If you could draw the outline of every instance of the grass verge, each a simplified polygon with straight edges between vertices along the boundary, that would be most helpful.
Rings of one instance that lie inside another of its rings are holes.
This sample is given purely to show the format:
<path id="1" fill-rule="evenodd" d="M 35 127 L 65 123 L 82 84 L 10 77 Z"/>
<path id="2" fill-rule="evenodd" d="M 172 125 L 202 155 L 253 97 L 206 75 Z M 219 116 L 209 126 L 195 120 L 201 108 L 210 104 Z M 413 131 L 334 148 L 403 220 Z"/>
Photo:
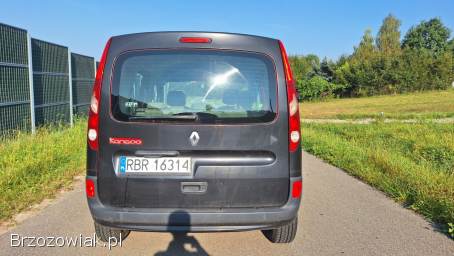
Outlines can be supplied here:
<path id="1" fill-rule="evenodd" d="M 86 147 L 85 135 L 86 129 L 86 120 L 82 119 L 75 121 L 74 127 L 60 126 L 56 126 L 40 128 L 35 135 L 20 133 L 13 138 L 0 141 L 0 221 L 10 220 L 13 215 L 46 198 L 53 197 L 58 190 L 69 186 L 72 182 L 74 176 L 82 174 L 85 167 Z"/>
<path id="2" fill-rule="evenodd" d="M 327 118 L 347 119 L 370 118 L 377 118 L 382 117 L 396 119 L 441 118 L 454 117 L 454 90 L 449 90 L 407 94 L 367 97 L 363 98 L 337 99 L 324 102 L 307 102 L 301 103 L 300 111 L 302 118 L 312 119 Z"/>
<path id="3" fill-rule="evenodd" d="M 449 223 L 454 223 L 454 126 L 450 124 L 423 123 L 415 124 L 389 123 L 379 123 L 369 125 L 337 124 L 303 124 L 302 131 L 302 143 L 305 150 L 325 160 L 372 185 L 408 207 L 415 210 L 435 222 L 440 223 L 448 230 Z"/>

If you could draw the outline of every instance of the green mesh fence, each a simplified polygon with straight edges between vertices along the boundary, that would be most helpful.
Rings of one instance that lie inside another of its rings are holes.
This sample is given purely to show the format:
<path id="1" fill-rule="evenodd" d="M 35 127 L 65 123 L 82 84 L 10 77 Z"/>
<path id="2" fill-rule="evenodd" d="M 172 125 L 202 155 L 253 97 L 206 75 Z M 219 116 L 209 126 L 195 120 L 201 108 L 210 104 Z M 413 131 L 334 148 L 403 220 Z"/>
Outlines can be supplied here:
<path id="1" fill-rule="evenodd" d="M 63 46 L 58 45 L 40 40 L 31 39 L 32 51 L 33 75 L 34 88 L 35 110 L 35 117 L 36 125 L 48 124 L 58 122 L 66 123 L 70 122 L 69 100 L 68 53 L 68 48 Z"/>
<path id="2" fill-rule="evenodd" d="M 0 23 L 0 136 L 4 136 L 16 130 L 29 130 L 31 126 L 30 95 L 30 89 L 28 79 L 27 44 L 27 31 Z"/>
<path id="3" fill-rule="evenodd" d="M 73 113 L 80 116 L 83 115 L 87 115 L 88 111 L 88 106 L 90 103 L 91 94 L 93 86 L 95 73 L 94 70 L 94 58 L 78 54 L 71 53 L 71 62 L 72 84 L 73 109 Z"/>
<path id="4" fill-rule="evenodd" d="M 69 77 L 68 49 L 67 47 L 36 39 L 31 39 L 33 75 L 33 85 L 35 120 L 36 126 L 59 122 L 70 123 L 70 93 L 72 93 L 73 113 L 79 115 L 86 115 L 88 108 L 95 76 L 94 63 L 94 58 L 74 53 L 71 54 L 71 77 Z M 0 136 L 8 135 L 17 130 L 30 131 L 32 127 L 31 123 L 30 88 L 28 63 L 27 30 L 0 23 Z M 69 88 L 69 78 L 72 83 L 72 89 Z"/>
<path id="5" fill-rule="evenodd" d="M 85 104 L 83 105 L 76 106 L 72 107 L 74 108 L 73 114 L 75 115 L 82 116 L 87 116 L 88 114 L 89 108 L 89 104 Z"/>
<path id="6" fill-rule="evenodd" d="M 35 107 L 39 107 L 43 105 L 68 104 L 69 104 L 69 97 L 68 76 L 57 76 L 44 74 L 38 75 L 34 74 L 34 85 Z"/>
<path id="7" fill-rule="evenodd" d="M 15 67 L 7 66 L 0 66 L 0 104 L 12 104 L 16 102 L 20 102 L 29 101 L 30 97 L 29 85 L 28 76 L 28 68 Z"/>
<path id="8" fill-rule="evenodd" d="M 69 103 L 65 103 L 67 104 L 51 105 L 42 106 L 40 107 L 35 109 L 35 118 L 38 126 L 39 125 L 48 124 L 60 122 L 67 122 L 67 124 L 70 120 L 69 121 L 70 112 Z M 40 122 L 37 121 L 40 120 Z"/>
<path id="9" fill-rule="evenodd" d="M 25 30 L 0 23 L 0 62 L 8 63 L 21 64 L 28 65 L 27 56 L 27 34 L 26 30 Z"/>
<path id="10" fill-rule="evenodd" d="M 36 39 L 33 38 L 31 41 L 32 46 L 32 50 L 33 72 L 47 72 L 68 74 L 68 49 L 67 47 Z"/>

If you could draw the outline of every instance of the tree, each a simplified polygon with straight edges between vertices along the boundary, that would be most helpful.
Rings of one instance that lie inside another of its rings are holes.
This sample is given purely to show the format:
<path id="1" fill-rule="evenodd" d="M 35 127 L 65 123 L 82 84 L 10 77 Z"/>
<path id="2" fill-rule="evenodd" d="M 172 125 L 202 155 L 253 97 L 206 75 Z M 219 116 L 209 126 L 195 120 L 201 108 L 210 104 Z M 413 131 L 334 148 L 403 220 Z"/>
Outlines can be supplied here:
<path id="1" fill-rule="evenodd" d="M 325 57 L 320 64 L 320 76 L 324 77 L 328 82 L 332 82 L 333 80 L 335 65 L 331 60 L 329 60 Z"/>
<path id="2" fill-rule="evenodd" d="M 344 74 L 337 76 L 342 84 L 346 84 L 341 80 L 345 80 L 349 86 L 348 88 L 350 96 L 364 96 L 373 94 L 374 89 L 372 88 L 376 85 L 377 75 L 372 64 L 377 57 L 378 52 L 374 43 L 374 39 L 369 28 L 367 29 L 364 34 L 358 46 L 354 48 L 354 52 L 348 62 L 348 65 L 343 65 L 342 71 Z"/>
<path id="3" fill-rule="evenodd" d="M 452 39 L 448 42 L 448 49 L 450 49 L 453 54 L 454 54 L 454 38 Z"/>
<path id="4" fill-rule="evenodd" d="M 390 13 L 383 21 L 382 25 L 377 35 L 376 41 L 376 45 L 380 52 L 387 56 L 394 55 L 400 52 L 401 49 L 400 44 L 400 32 L 399 28 L 401 24 L 400 20 L 399 20 Z"/>
<path id="5" fill-rule="evenodd" d="M 307 75 L 308 73 L 312 71 L 312 67 L 311 66 L 307 61 L 304 56 L 289 56 L 289 59 L 295 80 L 297 81 L 301 79 Z"/>
<path id="6" fill-rule="evenodd" d="M 453 72 L 454 65 L 451 52 L 447 51 L 434 55 L 429 49 L 417 49 L 405 48 L 403 53 L 399 65 L 396 69 L 398 74 L 398 82 L 399 92 L 419 91 L 439 89 L 445 89 L 449 88 L 453 80 Z"/>
<path id="7" fill-rule="evenodd" d="M 319 59 L 315 54 L 310 54 L 305 56 L 290 56 L 289 59 L 290 63 L 296 83 L 297 90 L 300 92 L 302 91 L 303 83 L 318 73 L 319 67 Z"/>
<path id="8" fill-rule="evenodd" d="M 373 56 L 376 51 L 374 43 L 374 39 L 372 35 L 371 34 L 371 30 L 367 29 L 364 34 L 361 41 L 360 42 L 359 46 L 354 48 L 353 58 L 358 60 L 362 60 L 369 59 Z"/>
<path id="9" fill-rule="evenodd" d="M 452 83 L 452 87 L 454 87 L 454 38 L 452 38 L 448 43 L 448 49 L 450 49 L 452 60 L 452 70 L 451 74 L 453 82 Z"/>
<path id="10" fill-rule="evenodd" d="M 299 78 L 308 77 L 313 75 L 319 71 L 320 67 L 320 61 L 317 55 L 313 54 L 309 54 L 307 55 L 293 56 L 289 56 L 290 66 L 291 64 L 292 70 L 293 72 L 298 74 L 295 76 L 299 76 Z"/>
<path id="11" fill-rule="evenodd" d="M 437 54 L 445 51 L 448 45 L 448 39 L 450 35 L 450 31 L 442 22 L 439 18 L 434 18 L 428 21 L 423 21 L 416 26 L 411 27 L 409 31 L 406 34 L 402 42 L 402 47 L 405 48 L 420 49 L 424 48 L 427 49 L 433 53 Z"/>
<path id="12" fill-rule="evenodd" d="M 311 65 L 313 73 L 312 75 L 314 75 L 318 73 L 320 68 L 320 60 L 318 56 L 314 54 L 309 54 L 305 56 L 306 61 Z"/>
<path id="13" fill-rule="evenodd" d="M 294 56 L 290 56 L 289 59 L 292 70 L 294 74 L 295 80 L 308 79 L 315 75 L 317 75 L 320 71 L 320 61 L 318 56 L 314 54 L 307 54 L 309 55 Z"/>

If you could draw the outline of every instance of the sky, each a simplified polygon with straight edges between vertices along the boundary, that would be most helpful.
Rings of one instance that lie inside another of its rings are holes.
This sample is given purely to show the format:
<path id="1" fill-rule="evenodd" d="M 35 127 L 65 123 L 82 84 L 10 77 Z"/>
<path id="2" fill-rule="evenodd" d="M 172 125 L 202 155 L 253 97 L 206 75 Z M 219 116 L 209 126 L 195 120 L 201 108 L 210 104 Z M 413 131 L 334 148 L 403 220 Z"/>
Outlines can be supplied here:
<path id="1" fill-rule="evenodd" d="M 96 1 L 44 0 L 36 1 L 14 0 L 2 0 L 0 4 L 0 22 L 27 29 L 32 37 L 67 46 L 74 52 L 99 58 L 106 41 L 110 36 L 137 32 L 182 30 L 201 31 L 217 31 L 252 34 L 276 38 L 283 41 L 289 54 L 316 54 L 321 57 L 336 59 L 343 54 L 350 54 L 353 50 L 353 46 L 358 44 L 365 30 L 369 28 L 376 34 L 384 18 L 391 13 L 401 20 L 401 33 L 402 37 L 411 26 L 434 17 L 440 17 L 445 25 L 454 31 L 454 0 L 425 1 L 415 0 L 382 0 L 368 1 L 364 0 L 314 1 L 295 0 L 261 1 L 234 0 L 188 1 L 181 0 L 149 1 Z"/>

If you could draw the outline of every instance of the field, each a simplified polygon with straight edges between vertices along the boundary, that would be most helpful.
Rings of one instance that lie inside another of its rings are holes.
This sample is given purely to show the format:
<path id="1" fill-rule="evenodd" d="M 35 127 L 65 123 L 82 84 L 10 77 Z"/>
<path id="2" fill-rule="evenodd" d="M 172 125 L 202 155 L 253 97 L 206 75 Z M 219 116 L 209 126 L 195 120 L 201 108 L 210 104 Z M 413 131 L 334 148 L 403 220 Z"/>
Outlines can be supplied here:
<path id="1" fill-rule="evenodd" d="M 302 118 L 333 119 L 352 119 L 378 117 L 377 113 L 384 112 L 387 118 L 399 119 L 416 118 L 416 123 L 393 122 L 387 124 L 380 118 L 369 124 L 309 123 L 302 123 L 302 145 L 305 150 L 342 169 L 384 192 L 405 206 L 415 210 L 434 222 L 439 223 L 446 232 L 454 222 L 454 123 L 438 123 L 432 122 L 433 118 L 441 118 L 454 116 L 454 91 L 434 92 L 395 96 L 384 96 L 367 98 L 338 100 L 323 102 L 301 103 Z M 449 233 L 453 236 L 454 232 L 451 228 Z"/>
<path id="2" fill-rule="evenodd" d="M 300 111 L 303 119 L 322 119 L 331 118 L 344 119 L 373 118 L 380 117 L 398 119 L 421 118 L 439 118 L 454 117 L 454 90 L 448 90 L 446 91 L 438 91 L 389 96 L 378 96 L 362 98 L 342 99 L 337 99 L 325 102 L 309 102 L 301 104 Z"/>
<path id="3" fill-rule="evenodd" d="M 74 176 L 82 174 L 85 168 L 86 147 L 85 142 L 86 120 L 76 120 L 73 128 L 65 126 L 59 126 L 40 128 L 34 136 L 30 134 L 19 134 L 14 138 L 0 141 L 0 222 L 11 219 L 13 215 L 46 198 L 53 197 L 58 190 L 70 186 Z"/>

